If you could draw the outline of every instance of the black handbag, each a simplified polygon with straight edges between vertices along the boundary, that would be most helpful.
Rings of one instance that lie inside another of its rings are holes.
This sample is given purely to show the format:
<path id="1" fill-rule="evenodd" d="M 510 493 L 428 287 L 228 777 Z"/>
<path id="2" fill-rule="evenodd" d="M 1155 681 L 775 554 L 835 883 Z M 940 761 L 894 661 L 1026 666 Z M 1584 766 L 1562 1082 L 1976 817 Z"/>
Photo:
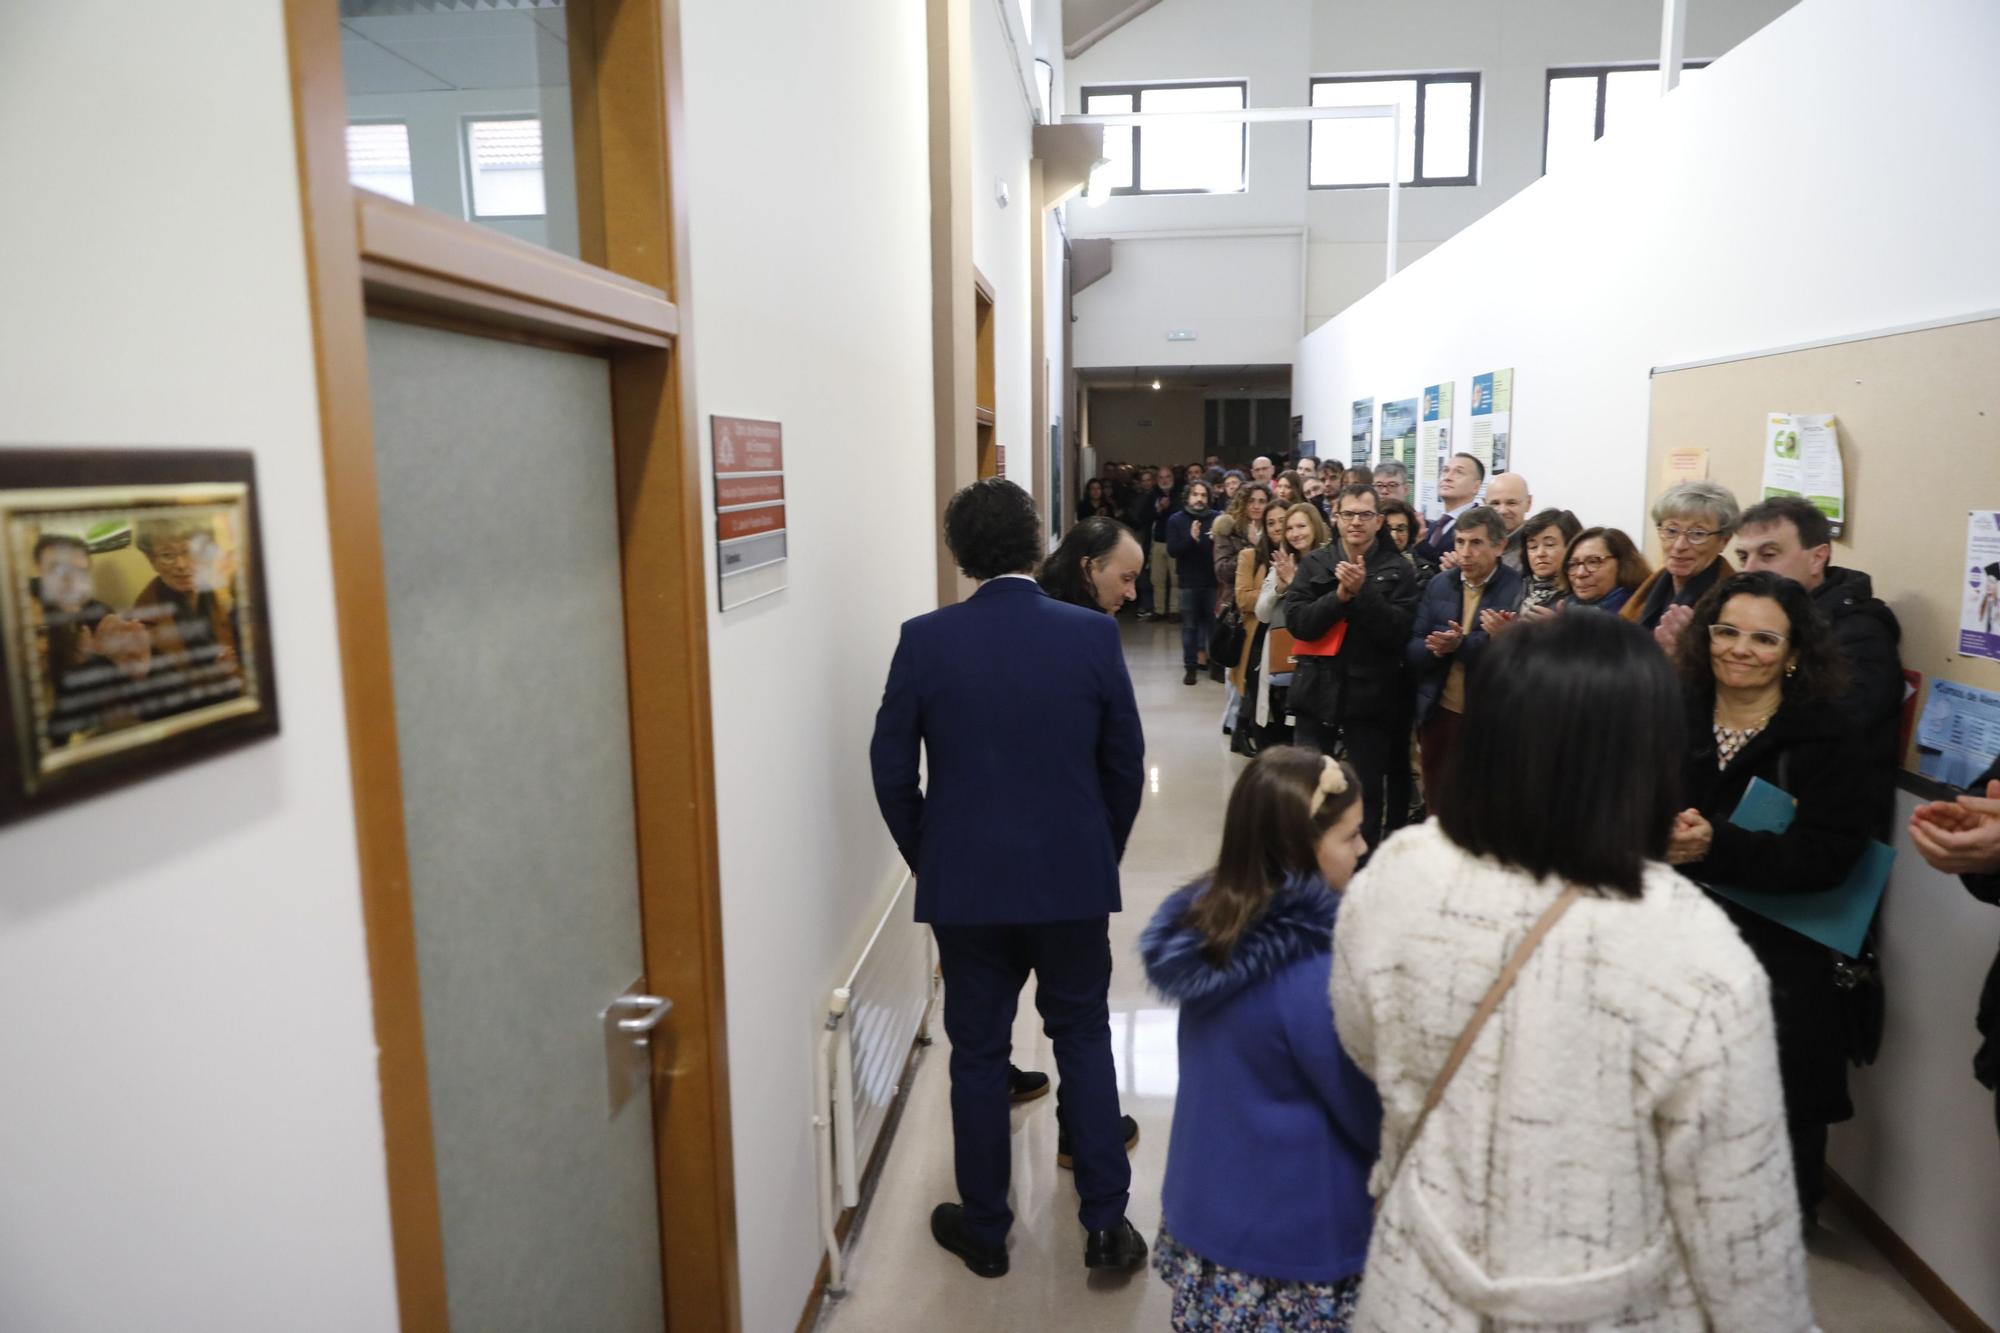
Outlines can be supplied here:
<path id="1" fill-rule="evenodd" d="M 1241 660 L 1247 637 L 1247 632 L 1239 609 L 1232 598 L 1227 601 L 1216 619 L 1208 647 L 1210 664 L 1221 664 L 1226 668 Z"/>
<path id="2" fill-rule="evenodd" d="M 1881 966 L 1872 928 L 1859 957 L 1851 959 L 1839 954 L 1833 956 L 1833 976 L 1843 1049 L 1851 1063 L 1857 1067 L 1865 1067 L 1873 1063 L 1879 1054 L 1885 1022 L 1886 1005 Z"/>

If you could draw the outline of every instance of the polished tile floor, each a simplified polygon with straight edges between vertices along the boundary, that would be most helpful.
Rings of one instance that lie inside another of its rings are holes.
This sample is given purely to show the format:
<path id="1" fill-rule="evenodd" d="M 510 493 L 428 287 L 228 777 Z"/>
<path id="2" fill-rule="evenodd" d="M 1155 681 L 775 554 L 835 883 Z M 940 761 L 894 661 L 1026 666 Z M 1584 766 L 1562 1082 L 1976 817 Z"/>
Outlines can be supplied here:
<path id="1" fill-rule="evenodd" d="M 1148 1270 L 1117 1280 L 1083 1270 L 1083 1240 L 1069 1174 L 1055 1167 L 1056 1129 L 1053 1096 L 1015 1109 L 1011 1273 L 997 1281 L 977 1278 L 932 1242 L 926 1221 L 934 1203 L 954 1198 L 946 1042 L 935 1022 L 936 1043 L 920 1056 L 902 1121 L 877 1188 L 849 1247 L 846 1297 L 828 1303 L 818 1326 L 829 1333 L 1073 1333 L 1085 1330 L 1155 1330 L 1169 1327 L 1167 1288 Z M 1175 1013 L 1147 991 L 1136 955 L 1137 936 L 1162 898 L 1214 860 L 1228 790 L 1242 761 L 1230 757 L 1219 731 L 1224 687 L 1207 682 L 1182 686 L 1177 626 L 1125 622 L 1125 643 L 1147 734 L 1148 791 L 1123 867 L 1124 912 L 1111 921 L 1115 968 L 1110 994 L 1114 1044 L 1124 1111 L 1139 1121 L 1142 1138 L 1133 1155 L 1131 1218 L 1151 1244 L 1159 1223 L 1159 1195 L 1177 1081 Z M 1923 1333 L 1948 1329 L 1843 1219 L 1832 1213 L 1812 1248 L 1811 1274 L 1818 1316 L 1825 1333 Z M 1055 1062 L 1026 995 L 1015 1031 L 1016 1063 L 1053 1073 Z"/>

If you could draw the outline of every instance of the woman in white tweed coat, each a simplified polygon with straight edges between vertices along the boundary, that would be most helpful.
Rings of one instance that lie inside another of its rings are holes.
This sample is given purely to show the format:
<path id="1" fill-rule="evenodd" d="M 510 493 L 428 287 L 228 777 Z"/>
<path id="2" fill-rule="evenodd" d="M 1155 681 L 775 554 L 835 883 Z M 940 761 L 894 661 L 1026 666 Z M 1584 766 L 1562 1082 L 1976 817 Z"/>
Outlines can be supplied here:
<path id="1" fill-rule="evenodd" d="M 1660 861 L 1675 817 L 1682 708 L 1672 671 L 1645 634 L 1612 617 L 1566 616 L 1520 629 L 1495 645 L 1470 683 L 1464 735 L 1442 787 L 1439 819 L 1390 838 L 1345 894 L 1331 980 L 1338 1035 L 1383 1098 L 1382 1156 L 1371 1181 L 1379 1209 L 1354 1328 L 1382 1333 L 1609 1333 L 1804 1333 L 1812 1324 L 1766 978 L 1721 911 Z M 1587 890 L 1540 944 L 1412 1145 L 1410 1136 L 1432 1083 L 1505 960 L 1568 883 Z"/>

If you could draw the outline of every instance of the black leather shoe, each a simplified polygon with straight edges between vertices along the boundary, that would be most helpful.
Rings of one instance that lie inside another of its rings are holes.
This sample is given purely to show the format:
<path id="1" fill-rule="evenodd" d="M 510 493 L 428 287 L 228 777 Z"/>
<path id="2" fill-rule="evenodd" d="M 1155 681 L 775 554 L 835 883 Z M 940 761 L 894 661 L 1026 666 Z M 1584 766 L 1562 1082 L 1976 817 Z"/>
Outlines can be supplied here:
<path id="1" fill-rule="evenodd" d="M 1039 1099 L 1047 1094 L 1051 1086 L 1048 1074 L 1037 1071 L 1025 1071 L 1009 1064 L 1009 1088 L 1010 1102 L 1017 1105 Z"/>
<path id="2" fill-rule="evenodd" d="M 1185 685 L 1191 686 L 1196 684 L 1198 679 L 1197 668 L 1190 666 L 1185 669 L 1183 683 Z"/>
<path id="3" fill-rule="evenodd" d="M 1057 1157 L 1058 1167 L 1065 1169 L 1073 1169 L 1074 1161 L 1070 1137 L 1067 1130 L 1059 1127 Z M 1121 1117 L 1121 1127 L 1124 1136 L 1125 1150 L 1129 1153 L 1133 1151 L 1139 1141 L 1140 1133 L 1136 1120 L 1128 1114 Z"/>
<path id="4" fill-rule="evenodd" d="M 970 1233 L 962 1205 L 955 1203 L 941 1203 L 933 1210 L 930 1223 L 932 1235 L 940 1246 L 961 1258 L 969 1270 L 982 1277 L 994 1278 L 1005 1275 L 1010 1267 L 1005 1246 L 993 1247 L 980 1242 Z M 1093 1244 L 1097 1234 L 1111 1235 L 1112 1233 L 1093 1233 Z"/>
<path id="5" fill-rule="evenodd" d="M 1129 1271 L 1142 1267 L 1146 1261 L 1147 1247 L 1143 1238 L 1129 1220 L 1121 1220 L 1117 1227 L 1088 1232 L 1084 1261 L 1087 1269 L 1106 1268 Z"/>

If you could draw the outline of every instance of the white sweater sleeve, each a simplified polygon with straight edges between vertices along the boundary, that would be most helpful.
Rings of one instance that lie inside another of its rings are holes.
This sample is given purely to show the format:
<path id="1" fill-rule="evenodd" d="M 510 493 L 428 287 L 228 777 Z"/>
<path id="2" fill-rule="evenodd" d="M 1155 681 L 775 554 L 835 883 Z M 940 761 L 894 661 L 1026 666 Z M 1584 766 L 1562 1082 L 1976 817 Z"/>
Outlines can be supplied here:
<path id="1" fill-rule="evenodd" d="M 1717 987 L 1709 993 L 1689 1035 L 1678 1082 L 1656 1110 L 1668 1209 L 1710 1328 L 1767 1330 L 1771 1333 L 1804 1333 L 1813 1326 L 1795 1185 L 1785 1121 L 1768 982 L 1759 970 L 1751 984 Z"/>
<path id="2" fill-rule="evenodd" d="M 1275 568 L 1268 572 L 1256 605 L 1256 615 L 1259 622 L 1278 628 L 1283 628 L 1282 603 L 1277 589 Z"/>

